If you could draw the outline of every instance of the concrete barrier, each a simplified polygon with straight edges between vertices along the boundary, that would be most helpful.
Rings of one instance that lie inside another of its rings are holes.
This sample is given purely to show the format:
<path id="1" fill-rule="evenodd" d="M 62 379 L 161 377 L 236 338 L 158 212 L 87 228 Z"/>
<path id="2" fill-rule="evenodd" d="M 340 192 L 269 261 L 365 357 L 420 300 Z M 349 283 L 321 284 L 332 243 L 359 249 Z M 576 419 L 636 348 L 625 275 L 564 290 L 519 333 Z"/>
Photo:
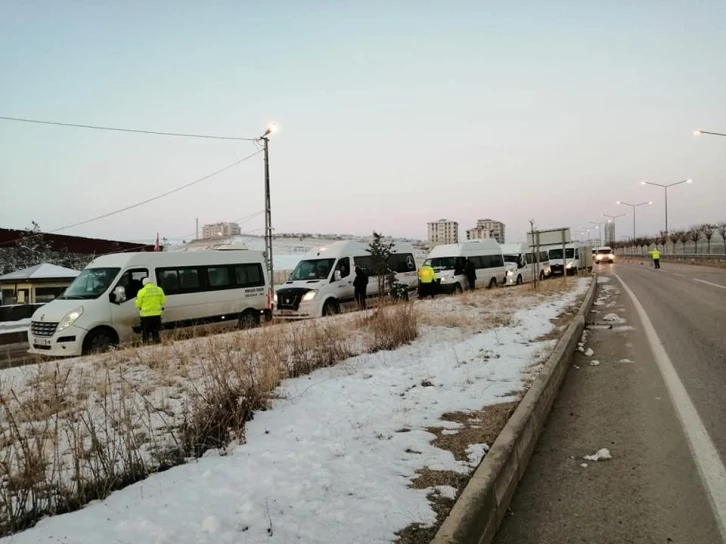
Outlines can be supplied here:
<path id="1" fill-rule="evenodd" d="M 586 318 L 592 306 L 596 287 L 596 278 L 594 278 L 578 313 L 563 335 L 543 368 L 475 472 L 434 538 L 430 544 L 487 544 L 492 542 L 526 468 L 564 377 L 585 325 Z"/>

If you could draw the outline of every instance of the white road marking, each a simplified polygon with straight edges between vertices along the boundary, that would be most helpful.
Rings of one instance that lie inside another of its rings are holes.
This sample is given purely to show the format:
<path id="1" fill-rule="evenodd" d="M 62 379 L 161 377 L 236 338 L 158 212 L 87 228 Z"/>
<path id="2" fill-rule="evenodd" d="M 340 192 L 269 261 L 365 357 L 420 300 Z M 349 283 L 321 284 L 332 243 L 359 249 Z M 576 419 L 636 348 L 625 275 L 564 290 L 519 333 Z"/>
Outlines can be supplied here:
<path id="1" fill-rule="evenodd" d="M 682 274 L 677 273 L 673 273 L 673 275 L 681 277 L 684 277 L 685 279 L 686 276 Z"/>
<path id="2" fill-rule="evenodd" d="M 694 277 L 694 281 L 709 285 L 723 289 L 726 289 L 726 286 L 714 283 L 708 281 L 695 278 Z"/>
<path id="3" fill-rule="evenodd" d="M 631 299 L 640 318 L 652 351 L 687 438 L 703 484 L 708 493 L 715 517 L 721 533 L 722 541 L 726 543 L 726 469 L 712 441 L 672 363 L 645 310 L 632 291 L 618 275 L 614 273 Z"/>

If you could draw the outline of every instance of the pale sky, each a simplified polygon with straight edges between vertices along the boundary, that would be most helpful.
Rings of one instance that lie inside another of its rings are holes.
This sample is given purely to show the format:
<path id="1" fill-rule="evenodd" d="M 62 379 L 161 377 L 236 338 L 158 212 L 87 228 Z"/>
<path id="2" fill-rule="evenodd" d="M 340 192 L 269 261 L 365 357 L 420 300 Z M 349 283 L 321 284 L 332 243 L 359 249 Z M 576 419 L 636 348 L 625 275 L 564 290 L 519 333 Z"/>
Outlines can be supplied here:
<path id="1" fill-rule="evenodd" d="M 438 1 L 394 0 L 359 2 L 214 0 L 192 1 L 1 0 L 0 5 L 0 115 L 131 128 L 255 137 L 273 120 L 281 127 L 270 143 L 273 221 L 276 231 L 371 233 L 426 238 L 426 222 L 444 218 L 458 220 L 462 237 L 479 217 L 505 221 L 508 242 L 522 241 L 531 217 L 540 228 L 579 227 L 628 210 L 615 201 L 655 201 L 653 206 L 638 209 L 638 236 L 663 229 L 663 191 L 639 185 L 643 179 L 664 184 L 692 177 L 695 183 L 673 188 L 668 204 L 671 229 L 709 221 L 726 221 L 726 138 L 692 136 L 694 128 L 726 132 L 726 3 L 719 1 Z M 192 181 L 255 151 L 252 143 L 170 138 L 35 125 L 0 121 L 0 227 L 25 228 L 33 219 L 48 231 L 117 209 Z M 264 209 L 262 157 L 258 156 L 218 176 L 143 207 L 63 232 L 68 234 L 129 240 L 192 236 L 196 216 L 203 223 L 236 219 Z M 242 225 L 242 230 L 262 233 L 262 214 Z M 618 220 L 618 235 L 632 235 L 631 217 Z"/>

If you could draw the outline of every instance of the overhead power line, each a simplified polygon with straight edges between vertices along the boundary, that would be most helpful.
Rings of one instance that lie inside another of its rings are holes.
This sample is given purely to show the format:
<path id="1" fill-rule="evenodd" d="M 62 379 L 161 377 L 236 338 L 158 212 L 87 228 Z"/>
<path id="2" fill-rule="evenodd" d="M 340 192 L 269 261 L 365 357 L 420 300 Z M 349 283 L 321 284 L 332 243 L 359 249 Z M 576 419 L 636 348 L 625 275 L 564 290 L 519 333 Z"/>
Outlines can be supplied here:
<path id="1" fill-rule="evenodd" d="M 4 116 L 0 116 L 0 120 L 30 123 L 48 125 L 99 130 L 133 133 L 180 137 L 225 140 L 248 141 L 256 141 L 256 138 L 249 138 L 228 136 L 208 135 L 189 133 L 179 133 L 158 131 L 112 127 L 60 122 L 14 117 Z"/>
<path id="2" fill-rule="evenodd" d="M 186 184 L 161 194 L 107 213 L 72 224 L 63 226 L 57 229 L 37 234 L 36 236 L 41 236 L 44 234 L 54 234 L 69 229 L 83 225 L 121 213 L 138 207 L 193 186 L 209 179 L 242 163 L 261 153 L 261 151 L 257 151 L 207 175 Z M 0 245 L 5 245 L 12 244 L 25 238 L 19 238 L 1 243 Z M 32 235 L 26 238 L 33 238 Z"/>

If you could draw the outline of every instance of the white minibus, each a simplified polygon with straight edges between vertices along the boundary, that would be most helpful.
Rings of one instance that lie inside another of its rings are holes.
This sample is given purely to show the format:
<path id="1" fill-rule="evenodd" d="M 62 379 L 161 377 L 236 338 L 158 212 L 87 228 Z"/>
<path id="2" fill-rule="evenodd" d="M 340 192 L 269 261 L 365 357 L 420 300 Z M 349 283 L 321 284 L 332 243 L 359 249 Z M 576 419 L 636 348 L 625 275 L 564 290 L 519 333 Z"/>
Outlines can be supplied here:
<path id="1" fill-rule="evenodd" d="M 566 272 L 569 275 L 575 275 L 581 270 L 591 270 L 592 266 L 592 247 L 581 243 L 571 242 L 565 246 L 565 257 L 563 260 L 563 250 L 562 245 L 553 245 L 548 248 L 549 259 L 553 275 L 561 275 Z"/>
<path id="2" fill-rule="evenodd" d="M 476 287 L 494 287 L 505 284 L 506 278 L 506 271 L 503 254 L 500 245 L 493 239 L 483 239 L 454 244 L 447 244 L 435 246 L 430 252 L 425 262 L 433 268 L 436 273 L 439 290 L 443 292 L 453 292 L 458 293 L 465 289 L 469 288 L 465 272 L 465 263 L 467 259 L 474 263 L 476 270 Z"/>
<path id="3" fill-rule="evenodd" d="M 540 251 L 537 260 L 535 253 L 530 250 L 525 244 L 503 244 L 501 246 L 507 270 L 506 275 L 506 285 L 519 285 L 526 282 L 531 282 L 534 280 L 536 271 L 539 270 L 537 277 L 541 282 L 552 273 L 549 264 L 549 259 L 547 251 Z"/>
<path id="4" fill-rule="evenodd" d="M 342 304 L 354 301 L 354 289 L 355 267 L 360 266 L 369 276 L 366 296 L 378 296 L 378 281 L 375 275 L 376 266 L 365 243 L 350 241 L 338 241 L 326 246 L 309 251 L 298 264 L 288 279 L 275 293 L 274 315 L 275 319 L 303 319 L 335 314 L 340 312 Z M 405 242 L 394 242 L 389 266 L 396 276 L 397 281 L 404 285 L 408 291 L 415 289 L 417 284 L 417 267 L 412 244 Z"/>
<path id="5" fill-rule="evenodd" d="M 166 304 L 162 317 L 162 329 L 217 323 L 230 323 L 245 327 L 257 325 L 262 317 L 269 319 L 271 315 L 268 303 L 269 282 L 263 252 L 248 250 L 220 250 L 216 251 L 119 253 L 98 257 L 85 268 L 60 297 L 38 309 L 32 317 L 28 337 L 30 353 L 55 356 L 76 356 L 140 339 L 140 316 L 135 304 L 136 293 L 141 289 L 143 279 L 150 276 L 166 293 Z"/>

